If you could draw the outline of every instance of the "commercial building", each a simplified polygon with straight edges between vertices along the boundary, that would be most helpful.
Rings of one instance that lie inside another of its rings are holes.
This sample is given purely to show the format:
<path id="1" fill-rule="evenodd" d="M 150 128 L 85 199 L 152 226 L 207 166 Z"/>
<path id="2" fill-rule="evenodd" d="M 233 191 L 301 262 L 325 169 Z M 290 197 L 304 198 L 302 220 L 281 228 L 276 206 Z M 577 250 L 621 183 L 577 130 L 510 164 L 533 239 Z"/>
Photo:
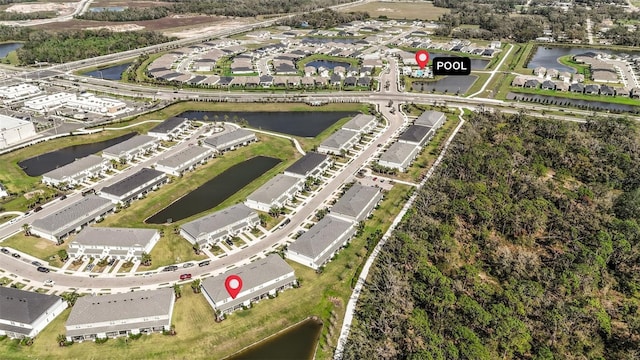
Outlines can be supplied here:
<path id="1" fill-rule="evenodd" d="M 84 93 L 73 99 L 68 100 L 63 106 L 76 110 L 80 110 L 98 114 L 114 116 L 126 108 L 126 103 L 119 100 L 108 98 L 100 98 L 90 93 Z"/>
<path id="2" fill-rule="evenodd" d="M 405 172 L 411 164 L 413 160 L 417 157 L 420 151 L 420 147 L 412 144 L 401 142 L 396 142 L 383 152 L 378 161 L 379 165 L 393 169 L 397 169 L 402 172 Z"/>
<path id="3" fill-rule="evenodd" d="M 78 185 L 90 178 L 99 176 L 112 167 L 111 162 L 108 160 L 96 155 L 90 155 L 83 158 L 77 159 L 73 162 L 43 174 L 42 181 L 45 185 L 58 186 L 64 183 L 70 186 Z"/>
<path id="4" fill-rule="evenodd" d="M 129 161 L 136 157 L 144 154 L 149 151 L 155 150 L 158 146 L 157 138 L 146 135 L 138 135 L 108 148 L 103 150 L 102 155 L 105 158 L 120 161 Z"/>
<path id="5" fill-rule="evenodd" d="M 294 261 L 317 270 L 330 260 L 337 251 L 346 244 L 356 232 L 356 230 L 354 222 L 340 219 L 331 215 L 327 215 L 293 242 L 289 244 L 285 253 L 286 257 Z"/>
<path id="6" fill-rule="evenodd" d="M 9 338 L 18 339 L 26 337 L 32 338 L 39 334 L 42 330 L 62 312 L 67 308 L 67 302 L 60 297 L 55 295 L 50 295 L 13 288 L 8 287 L 0 287 L 0 336 L 8 336 Z"/>
<path id="7" fill-rule="evenodd" d="M 360 137 L 360 133 L 351 130 L 339 129 L 331 135 L 321 143 L 317 150 L 320 153 L 327 154 L 340 155 L 344 152 L 346 152 L 352 148 L 358 142 Z"/>
<path id="8" fill-rule="evenodd" d="M 190 121 L 186 118 L 173 117 L 165 120 L 161 123 L 156 126 L 148 132 L 148 135 L 167 141 L 175 138 L 186 131 L 189 127 Z"/>
<path id="9" fill-rule="evenodd" d="M 244 265 L 217 276 L 208 278 L 202 281 L 202 292 L 205 298 L 213 308 L 218 318 L 222 319 L 225 315 L 266 298 L 275 295 L 276 293 L 295 286 L 297 282 L 294 271 L 280 256 L 273 254 L 265 258 L 256 260 L 249 264 Z M 235 299 L 230 296 L 225 287 L 225 279 L 231 275 L 238 275 L 242 280 L 242 289 Z"/>
<path id="10" fill-rule="evenodd" d="M 36 136 L 35 125 L 31 122 L 0 114 L 0 149 L 6 148 L 24 141 L 35 136 Z"/>
<path id="11" fill-rule="evenodd" d="M 203 144 L 212 148 L 218 152 L 223 153 L 227 151 L 232 150 L 240 146 L 245 146 L 252 142 L 257 141 L 257 138 L 253 132 L 245 129 L 237 129 L 230 131 L 215 135 L 204 139 Z"/>
<path id="12" fill-rule="evenodd" d="M 236 236 L 241 233 L 248 231 L 261 224 L 258 214 L 243 204 L 238 204 L 230 207 L 202 217 L 181 226 L 180 235 L 191 243 L 200 245 L 201 247 L 213 245 L 220 241 Z"/>
<path id="13" fill-rule="evenodd" d="M 429 139 L 433 136 L 434 132 L 433 128 L 417 125 L 410 125 L 398 138 L 398 142 L 410 144 L 415 145 L 421 147 L 425 145 Z"/>
<path id="14" fill-rule="evenodd" d="M 256 210 L 267 212 L 272 208 L 280 208 L 286 205 L 304 186 L 304 179 L 299 178 L 282 174 L 278 174 L 273 178 L 249 195 L 245 203 L 249 207 Z"/>
<path id="15" fill-rule="evenodd" d="M 31 99 L 24 102 L 24 107 L 28 109 L 40 112 L 44 112 L 55 109 L 63 105 L 72 100 L 77 99 L 75 94 L 61 92 L 55 94 L 39 96 Z"/>
<path id="16" fill-rule="evenodd" d="M 445 114 L 437 111 L 427 110 L 422 113 L 414 122 L 414 125 L 418 125 L 422 126 L 431 127 L 434 131 L 443 125 L 446 120 Z"/>
<path id="17" fill-rule="evenodd" d="M 326 155 L 313 152 L 308 152 L 285 170 L 283 175 L 286 175 L 305 179 L 309 177 L 318 177 L 331 166 L 332 162 L 331 158 Z"/>
<path id="18" fill-rule="evenodd" d="M 168 157 L 164 157 L 156 163 L 155 169 L 175 176 L 179 176 L 184 172 L 195 167 L 199 163 L 203 163 L 213 155 L 213 149 L 196 146 L 190 146 Z"/>
<path id="19" fill-rule="evenodd" d="M 97 258 L 108 258 L 124 260 L 136 260 L 140 261 L 143 253 L 150 253 L 153 248 L 160 238 L 160 233 L 154 229 L 148 229 L 100 227 L 86 227 L 69 243 L 68 252 L 71 257 L 77 259 L 85 256 Z"/>
<path id="20" fill-rule="evenodd" d="M 17 101 L 40 94 L 42 91 L 40 88 L 34 85 L 26 83 L 10 86 L 4 86 L 0 87 L 0 97 L 5 104 L 11 103 Z"/>
<path id="21" fill-rule="evenodd" d="M 343 129 L 355 131 L 362 134 L 370 132 L 376 126 L 377 122 L 376 116 L 371 115 L 359 114 L 350 120 L 342 127 Z"/>
<path id="22" fill-rule="evenodd" d="M 77 201 L 72 203 L 56 212 L 34 221 L 31 225 L 31 233 L 52 241 L 59 241 L 71 233 L 80 231 L 85 226 L 95 221 L 102 219 L 105 215 L 113 210 L 115 206 L 110 200 L 93 195 L 88 195 Z"/>
<path id="23" fill-rule="evenodd" d="M 65 326 L 67 340 L 79 342 L 86 340 L 94 340 L 98 338 L 114 338 L 120 336 L 127 336 L 131 334 L 146 334 L 170 330 L 173 310 L 175 302 L 175 296 L 172 288 L 164 288 L 156 290 L 120 293 L 111 295 L 85 296 L 78 298 L 70 314 Z"/>
<path id="24" fill-rule="evenodd" d="M 365 220 L 372 212 L 379 203 L 382 198 L 382 194 L 379 188 L 361 185 L 357 183 L 355 183 L 348 189 L 334 205 L 331 209 L 330 214 L 343 220 L 357 222 Z"/>
<path id="25" fill-rule="evenodd" d="M 102 188 L 99 195 L 110 200 L 115 204 L 120 203 L 126 203 L 137 198 L 141 197 L 150 191 L 158 188 L 161 184 L 166 183 L 168 179 L 165 173 L 154 169 L 144 168 L 109 186 Z"/>

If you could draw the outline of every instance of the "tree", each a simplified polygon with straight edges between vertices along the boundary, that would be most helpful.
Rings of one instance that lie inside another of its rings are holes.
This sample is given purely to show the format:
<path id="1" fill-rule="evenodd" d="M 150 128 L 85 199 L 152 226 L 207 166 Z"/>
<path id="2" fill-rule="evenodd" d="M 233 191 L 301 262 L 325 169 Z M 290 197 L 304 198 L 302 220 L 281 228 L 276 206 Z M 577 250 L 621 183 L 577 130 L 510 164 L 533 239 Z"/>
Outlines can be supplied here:
<path id="1" fill-rule="evenodd" d="M 614 204 L 614 211 L 617 217 L 621 219 L 635 219 L 640 220 L 640 188 L 635 188 L 637 189 L 619 195 Z"/>
<path id="2" fill-rule="evenodd" d="M 274 218 L 277 218 L 279 216 L 280 212 L 280 208 L 276 206 L 272 206 L 269 210 L 269 215 Z"/>
<path id="3" fill-rule="evenodd" d="M 202 290 L 200 289 L 201 281 L 200 279 L 199 279 L 194 279 L 191 283 L 191 288 L 193 289 L 194 293 L 198 293 Z"/>
<path id="4" fill-rule="evenodd" d="M 30 225 L 26 223 L 22 225 L 22 230 L 23 228 L 24 234 L 25 236 L 29 236 L 31 235 L 30 230 Z"/>
<path id="5" fill-rule="evenodd" d="M 141 264 L 145 266 L 149 266 L 152 264 L 152 260 L 151 255 L 145 252 L 143 252 L 141 258 Z"/>
<path id="6" fill-rule="evenodd" d="M 182 293 L 181 287 L 177 284 L 178 283 L 174 284 L 173 288 L 176 299 L 179 299 L 181 297 Z"/>
<path id="7" fill-rule="evenodd" d="M 60 347 L 64 347 L 65 346 L 67 342 L 66 337 L 64 334 L 58 334 L 57 339 L 58 344 Z"/>
<path id="8" fill-rule="evenodd" d="M 260 213 L 259 216 L 260 221 L 260 225 L 264 227 L 266 224 L 268 220 L 268 216 L 266 214 L 262 213 Z"/>
<path id="9" fill-rule="evenodd" d="M 70 293 L 64 293 L 60 296 L 68 303 L 69 307 L 73 307 L 80 296 L 81 295 L 74 291 Z"/>
<path id="10" fill-rule="evenodd" d="M 69 259 L 68 252 L 64 249 L 60 249 L 57 253 L 61 261 L 65 261 Z"/>

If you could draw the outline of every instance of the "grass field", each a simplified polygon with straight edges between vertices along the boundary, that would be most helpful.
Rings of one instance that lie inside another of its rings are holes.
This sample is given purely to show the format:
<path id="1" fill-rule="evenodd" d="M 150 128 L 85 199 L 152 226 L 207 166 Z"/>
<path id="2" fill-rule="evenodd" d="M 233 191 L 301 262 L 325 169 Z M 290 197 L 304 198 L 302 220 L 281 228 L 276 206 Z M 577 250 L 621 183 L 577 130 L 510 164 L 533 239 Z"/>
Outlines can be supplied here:
<path id="1" fill-rule="evenodd" d="M 368 12 L 372 18 L 385 17 L 391 19 L 424 20 L 437 20 L 442 15 L 450 12 L 448 9 L 436 7 L 430 2 L 417 2 L 387 1 L 375 1 L 345 9 L 344 11 L 359 11 Z"/>
<path id="2" fill-rule="evenodd" d="M 57 255 L 57 251 L 68 248 L 68 241 L 59 246 L 52 241 L 41 238 L 37 238 L 33 236 L 25 236 L 23 232 L 21 232 L 5 240 L 0 244 L 4 247 L 5 246 L 36 257 L 48 263 L 52 266 L 61 267 L 62 263 Z"/>
<path id="3" fill-rule="evenodd" d="M 96 359 L 100 358 L 119 359 L 221 359 L 255 342 L 313 315 L 319 316 L 325 324 L 316 356 L 317 360 L 331 358 L 343 318 L 346 304 L 351 293 L 350 283 L 366 254 L 364 247 L 366 237 L 377 230 L 386 231 L 392 218 L 398 213 L 408 194 L 409 186 L 396 184 L 386 196 L 380 207 L 366 223 L 363 235 L 353 239 L 349 246 L 341 251 L 332 262 L 327 265 L 323 273 L 318 274 L 312 269 L 290 262 L 301 284 L 301 288 L 284 291 L 275 299 L 261 301 L 249 310 L 236 312 L 220 323 L 215 322 L 212 310 L 202 295 L 192 293 L 188 284 L 182 287 L 182 297 L 176 301 L 172 321 L 178 334 L 174 337 L 155 334 L 126 342 L 122 339 L 111 339 L 103 344 L 87 342 L 64 348 L 59 347 L 56 341 L 56 335 L 65 333 L 64 326 L 71 310 L 66 310 L 39 334 L 32 346 L 23 346 L 14 341 L 7 339 L 0 341 L 0 358 L 5 360 L 30 358 L 47 359 Z M 334 312 L 334 322 L 329 321 Z"/>

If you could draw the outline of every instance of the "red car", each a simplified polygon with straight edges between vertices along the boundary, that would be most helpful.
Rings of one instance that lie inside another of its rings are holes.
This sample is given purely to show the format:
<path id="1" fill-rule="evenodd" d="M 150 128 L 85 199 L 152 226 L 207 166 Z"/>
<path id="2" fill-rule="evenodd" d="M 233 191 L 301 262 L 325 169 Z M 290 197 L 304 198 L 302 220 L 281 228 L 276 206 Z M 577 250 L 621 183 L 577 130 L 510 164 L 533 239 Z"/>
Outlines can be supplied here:
<path id="1" fill-rule="evenodd" d="M 184 280 L 191 279 L 192 275 L 190 274 L 183 274 L 181 275 L 180 276 L 180 280 Z"/>

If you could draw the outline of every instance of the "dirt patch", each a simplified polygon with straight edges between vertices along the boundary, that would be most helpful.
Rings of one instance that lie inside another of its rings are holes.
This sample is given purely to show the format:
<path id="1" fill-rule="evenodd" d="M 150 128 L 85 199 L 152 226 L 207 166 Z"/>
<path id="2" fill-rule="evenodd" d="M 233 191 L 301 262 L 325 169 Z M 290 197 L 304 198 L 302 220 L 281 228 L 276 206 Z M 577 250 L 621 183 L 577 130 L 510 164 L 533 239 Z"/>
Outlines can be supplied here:
<path id="1" fill-rule="evenodd" d="M 205 24 L 209 25 L 214 24 L 217 26 L 217 21 L 220 21 L 224 18 L 210 16 L 198 15 L 192 15 L 191 17 L 179 18 L 168 17 L 154 20 L 144 21 L 133 21 L 126 24 L 119 22 L 93 21 L 75 19 L 63 22 L 56 22 L 34 26 L 37 28 L 56 31 L 75 30 L 99 27 L 110 26 L 135 25 L 142 27 L 147 30 L 152 31 L 158 31 L 169 32 L 170 30 L 177 31 L 184 29 L 188 26 L 192 27 Z"/>
<path id="2" fill-rule="evenodd" d="M 36 191 L 29 192 L 24 194 L 24 197 L 29 200 L 30 199 L 37 196 L 37 195 L 41 195 L 45 193 L 44 192 L 43 190 L 34 190 Z"/>
<path id="3" fill-rule="evenodd" d="M 67 15 L 72 14 L 76 7 L 78 3 L 24 3 L 22 4 L 14 4 L 9 7 L 4 11 L 8 12 L 25 13 L 44 12 L 55 12 L 60 15 Z"/>
<path id="4" fill-rule="evenodd" d="M 176 29 L 172 31 L 165 31 L 164 35 L 170 36 L 174 36 L 180 38 L 187 38 L 200 36 L 208 33 L 222 30 L 226 28 L 239 26 L 248 24 L 252 21 L 248 19 L 224 19 L 213 25 L 210 25 L 210 23 L 206 23 L 207 26 L 201 27 L 197 27 L 189 26 L 189 28 Z M 182 15 L 175 15 L 170 18 L 177 20 L 182 20 L 187 19 Z M 199 25 L 205 25 L 204 23 Z"/>
<path id="5" fill-rule="evenodd" d="M 146 27 L 135 24 L 124 24 L 120 25 L 112 25 L 93 27 L 89 27 L 85 29 L 88 30 L 99 30 L 104 29 L 115 32 L 119 32 L 136 31 L 142 30 Z"/>

